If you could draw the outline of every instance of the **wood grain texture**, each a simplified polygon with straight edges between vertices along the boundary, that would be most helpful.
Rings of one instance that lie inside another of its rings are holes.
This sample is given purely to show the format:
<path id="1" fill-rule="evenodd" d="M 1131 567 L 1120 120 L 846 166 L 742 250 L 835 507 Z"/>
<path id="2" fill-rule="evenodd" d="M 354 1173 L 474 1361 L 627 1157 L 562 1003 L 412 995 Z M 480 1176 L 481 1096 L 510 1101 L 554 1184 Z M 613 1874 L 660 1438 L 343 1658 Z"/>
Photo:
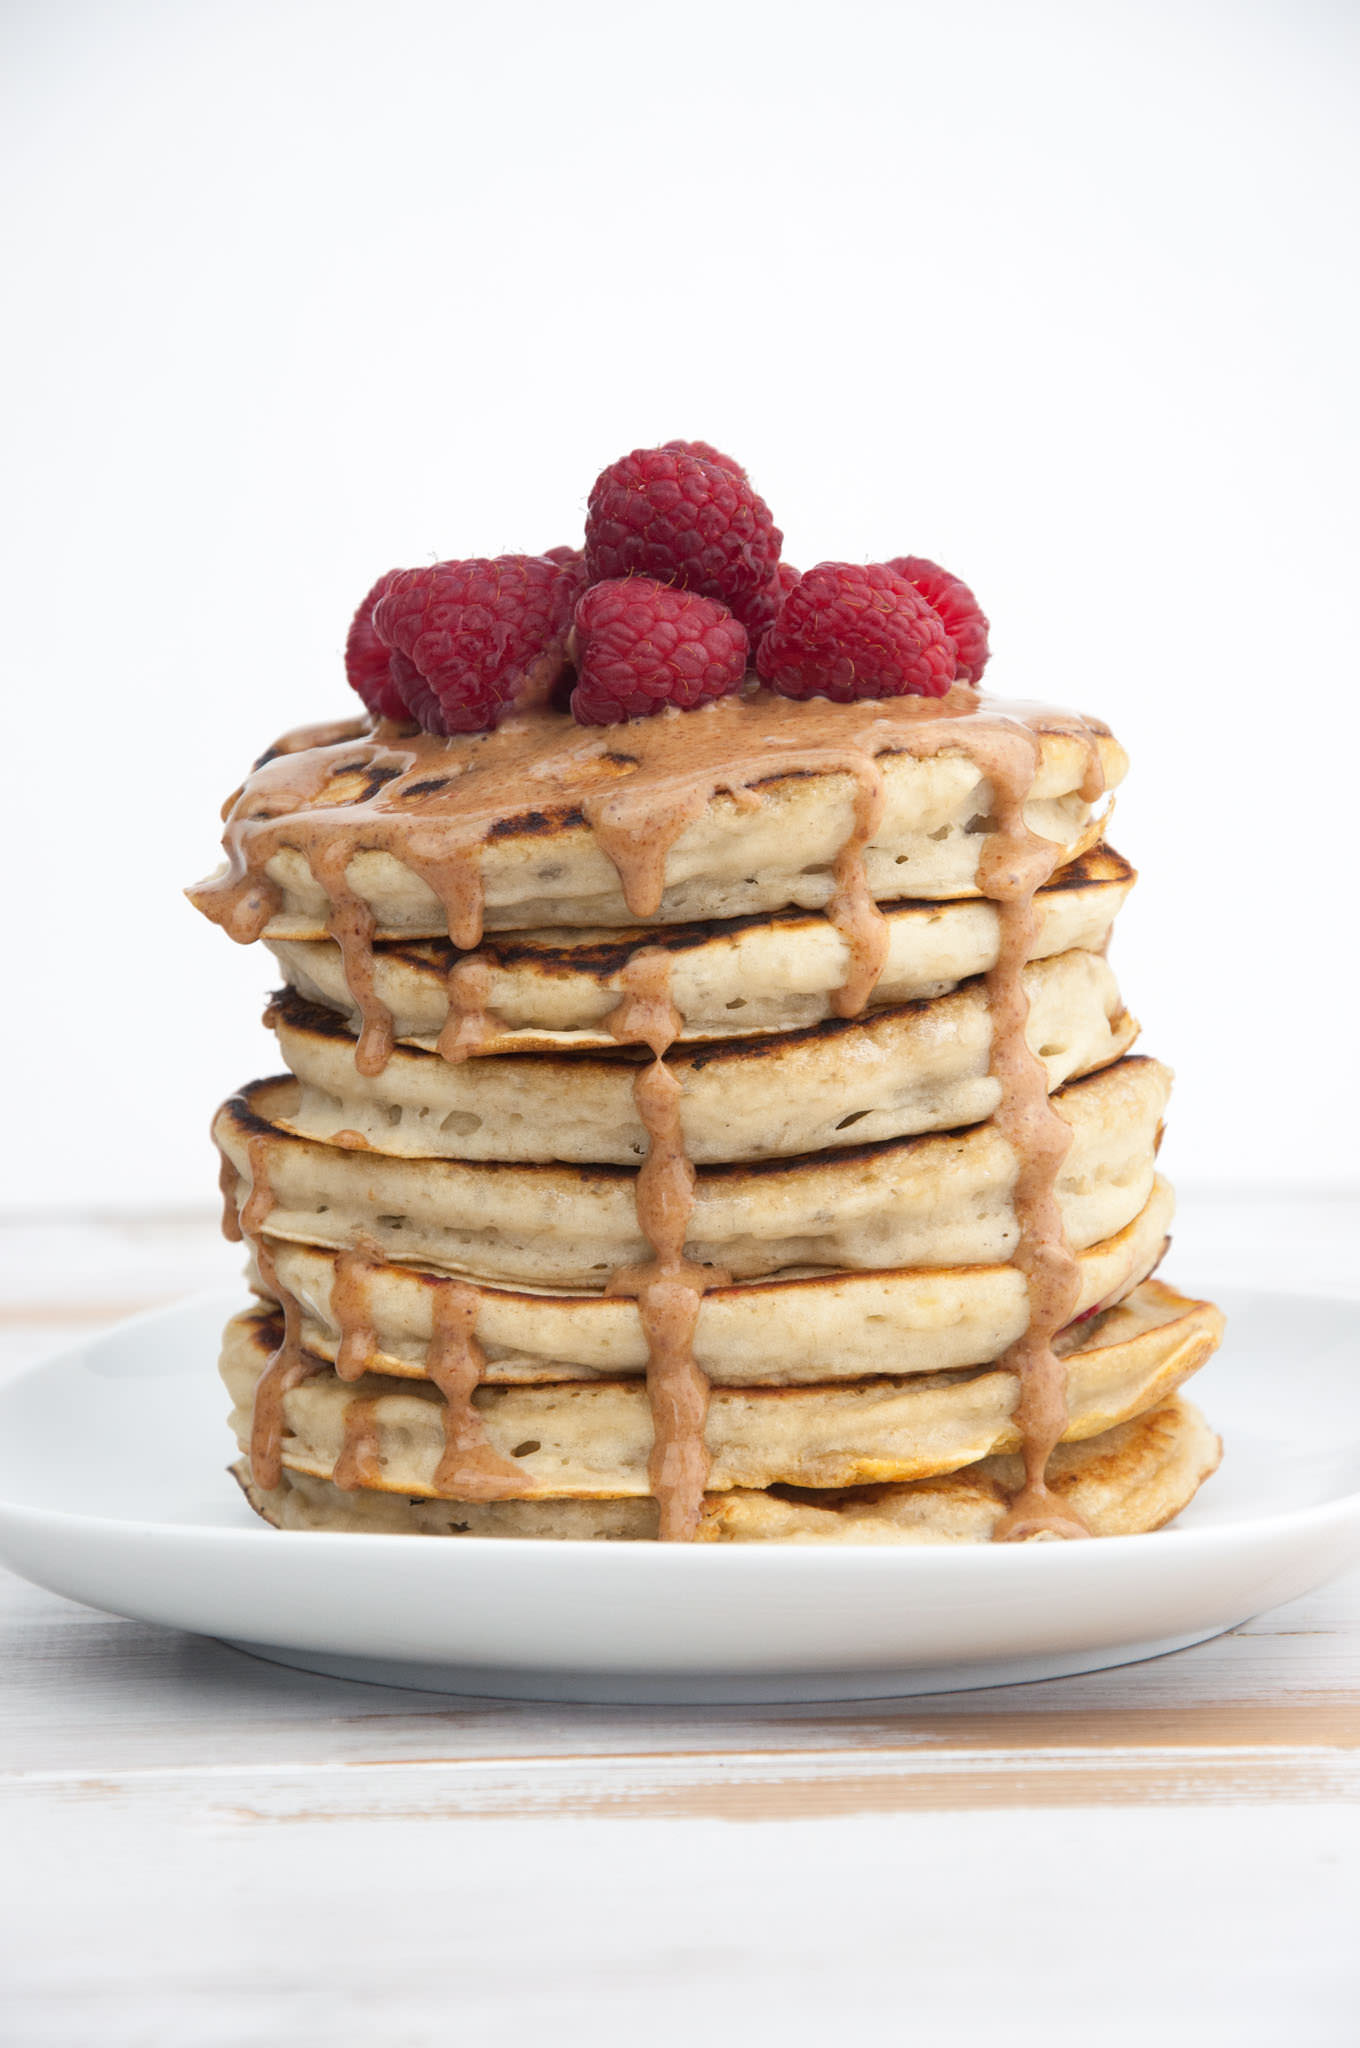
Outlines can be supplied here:
<path id="1" fill-rule="evenodd" d="M 1099 2048 L 1349 2047 L 1353 2042 L 1353 1896 L 1360 1865 L 1352 1810 L 1329 1803 L 836 1814 L 771 1818 L 751 1827 L 701 1813 L 633 1823 L 600 1813 L 527 1812 L 475 1819 L 442 1806 L 389 1809 L 372 1772 L 343 1800 L 317 1804 L 290 1778 L 245 1789 L 193 1773 L 113 1792 L 96 1783 L 59 1798 L 39 1788 L 9 1803 L 8 2024 L 17 2043 L 144 2044 L 491 2044 L 758 2043 L 821 2044 L 853 2038 Z"/>

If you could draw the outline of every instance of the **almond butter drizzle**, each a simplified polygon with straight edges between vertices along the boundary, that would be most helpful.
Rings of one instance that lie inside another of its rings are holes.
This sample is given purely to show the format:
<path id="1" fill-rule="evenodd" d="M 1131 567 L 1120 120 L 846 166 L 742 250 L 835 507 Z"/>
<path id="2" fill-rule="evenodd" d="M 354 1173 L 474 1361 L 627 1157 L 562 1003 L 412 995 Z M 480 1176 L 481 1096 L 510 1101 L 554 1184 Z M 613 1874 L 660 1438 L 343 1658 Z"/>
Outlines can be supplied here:
<path id="1" fill-rule="evenodd" d="M 340 1252 L 335 1261 L 330 1297 L 330 1317 L 340 1336 L 334 1369 L 341 1381 L 354 1382 L 371 1370 L 378 1347 L 371 1309 L 371 1289 L 376 1257 L 364 1249 L 354 1248 Z"/>
<path id="2" fill-rule="evenodd" d="M 427 1374 L 444 1398 L 444 1451 L 435 1475 L 435 1487 L 442 1496 L 475 1502 L 522 1498 L 534 1491 L 523 1470 L 514 1462 L 502 1458 L 489 1443 L 473 1397 L 485 1374 L 485 1359 L 474 1334 L 480 1299 L 476 1287 L 451 1280 L 438 1282 L 432 1309 L 432 1334 L 427 1356 Z"/>
<path id="3" fill-rule="evenodd" d="M 218 1187 L 222 1199 L 221 1234 L 228 1243 L 240 1243 L 243 1237 L 238 1215 L 236 1196 L 238 1177 L 235 1165 L 226 1153 L 222 1151 L 219 1162 Z"/>
<path id="4" fill-rule="evenodd" d="M 480 943 L 483 928 L 484 896 L 481 868 L 481 841 L 473 840 L 452 853 L 422 854 L 417 848 L 417 861 L 409 864 L 439 899 L 452 943 L 461 950 L 470 950 Z"/>
<path id="5" fill-rule="evenodd" d="M 1012 1201 L 1019 1236 L 1012 1261 L 1025 1276 L 1030 1307 L 1027 1330 L 999 1362 L 1018 1378 L 1016 1421 L 1022 1437 L 1025 1481 L 994 1533 L 994 1540 L 1090 1535 L 1086 1524 L 1049 1489 L 1045 1476 L 1048 1459 L 1067 1426 L 1067 1368 L 1052 1350 L 1053 1338 L 1072 1316 L 1079 1293 L 1079 1269 L 1063 1227 L 1057 1196 L 1057 1174 L 1072 1142 L 1072 1131 L 1051 1105 L 1045 1067 L 1026 1040 L 1029 1002 L 1022 979 L 1036 933 L 1035 893 L 1050 879 L 1058 863 L 1058 849 L 1027 829 L 1023 810 L 1037 768 L 1038 737 L 1018 725 L 988 750 L 987 774 L 995 807 L 995 825 L 986 846 L 978 880 L 998 909 L 998 958 L 986 978 L 991 1020 L 990 1072 L 1000 1083 L 1000 1099 L 992 1120 L 1015 1154 L 1016 1172 Z M 1083 794 L 1092 802 L 1104 787 L 1095 745 L 1091 745 Z"/>
<path id="6" fill-rule="evenodd" d="M 284 1324 L 282 1341 L 267 1363 L 256 1386 L 253 1404 L 250 1444 L 251 1475 L 258 1486 L 268 1491 L 279 1485 L 282 1474 L 281 1447 L 285 1424 L 284 1401 L 289 1390 L 324 1369 L 324 1362 L 301 1350 L 301 1307 L 295 1295 L 281 1282 L 273 1253 L 262 1232 L 275 1203 L 265 1153 L 268 1138 L 257 1134 L 245 1140 L 251 1188 L 238 1216 L 238 1233 L 250 1244 L 262 1283 L 282 1309 Z"/>
<path id="7" fill-rule="evenodd" d="M 634 955 L 622 972 L 623 999 L 606 1020 L 606 1027 L 622 1043 L 646 1044 L 653 1058 L 638 1068 L 633 1097 L 649 1140 L 648 1154 L 634 1182 L 638 1227 L 655 1254 L 650 1263 L 614 1272 L 607 1292 L 635 1294 L 648 1350 L 647 1384 L 655 1434 L 648 1467 L 650 1486 L 657 1503 L 661 1541 L 692 1541 L 698 1527 L 711 1462 L 704 1437 L 710 1387 L 694 1356 L 694 1336 L 705 1290 L 727 1282 L 729 1275 L 686 1260 L 685 1243 L 695 1197 L 695 1169 L 686 1152 L 682 1116 L 682 1085 L 663 1058 L 683 1029 L 683 1019 L 670 998 L 671 958 L 662 948 L 646 948 Z"/>
<path id="8" fill-rule="evenodd" d="M 489 1034 L 490 1024 L 489 1008 L 492 974 L 490 963 L 477 954 L 467 954 L 456 960 L 447 977 L 448 1016 L 437 1042 L 437 1052 L 451 1064 L 457 1064 L 480 1051 Z"/>
<path id="9" fill-rule="evenodd" d="M 523 1497 L 529 1485 L 520 1466 L 499 1456 L 489 1443 L 472 1397 L 484 1378 L 485 1362 L 474 1332 L 479 1303 L 477 1289 L 458 1281 L 432 1281 L 432 1332 L 427 1353 L 427 1376 L 443 1396 L 445 1449 L 434 1479 L 437 1491 L 452 1498 L 483 1501 Z M 329 1312 L 340 1338 L 335 1365 L 336 1377 L 351 1382 L 373 1369 L 377 1349 L 370 1295 L 382 1254 L 375 1249 L 346 1250 L 336 1259 Z M 346 1472 L 360 1469 L 351 1458 Z M 372 1449 L 376 1456 L 377 1436 L 372 1435 Z M 364 1434 L 360 1446 L 369 1445 L 369 1435 Z M 342 1481 L 336 1483 L 365 1484 L 364 1480 Z"/>
<path id="10" fill-rule="evenodd" d="M 340 950 L 347 985 L 360 1013 L 361 1027 L 355 1052 L 355 1065 L 360 1074 L 371 1077 L 380 1074 L 388 1064 L 395 1046 L 392 1013 L 376 994 L 374 944 L 376 921 L 372 909 L 348 884 L 349 849 L 343 840 L 320 841 L 311 849 L 310 862 L 314 875 L 326 892 L 331 906 L 326 928 Z"/>
<path id="11" fill-rule="evenodd" d="M 880 824 L 884 801 L 883 775 L 876 759 L 867 755 L 856 766 L 854 825 L 834 864 L 835 889 L 826 914 L 844 938 L 847 948 L 847 972 L 844 980 L 830 1000 L 834 1013 L 845 1018 L 861 1014 L 880 978 L 890 942 L 889 923 L 871 893 L 863 854 Z"/>
<path id="12" fill-rule="evenodd" d="M 761 784 L 808 773 L 844 774 L 854 781 L 853 825 L 835 860 L 828 915 L 845 940 L 848 966 L 833 1006 L 844 1017 L 863 1011 L 881 974 L 889 935 L 864 865 L 883 813 L 882 755 L 964 753 L 992 792 L 993 817 L 979 856 L 978 889 L 997 906 L 1000 950 L 987 980 L 992 1022 L 991 1069 L 1002 1091 L 994 1121 L 1015 1155 L 1016 1263 L 1031 1299 L 1028 1330 L 1000 1362 L 1016 1374 L 1026 1479 L 996 1534 L 1003 1539 L 1089 1533 L 1046 1486 L 1045 1465 L 1066 1424 L 1066 1370 L 1051 1349 L 1078 1296 L 1077 1264 L 1063 1230 L 1055 1187 L 1071 1134 L 1050 1103 L 1044 1066 L 1025 1041 L 1028 1006 L 1021 977 L 1034 942 L 1034 896 L 1058 867 L 1063 848 L 1030 832 L 1024 820 L 1046 729 L 1080 736 L 1088 753 L 1081 795 L 1091 803 L 1103 790 L 1097 733 L 1082 720 L 1032 707 L 982 706 L 971 690 L 940 700 L 905 699 L 846 706 L 769 698 L 757 690 L 706 708 L 593 732 L 545 711 L 508 721 L 494 733 L 450 741 L 360 726 L 284 742 L 245 785 L 227 821 L 227 872 L 190 892 L 195 904 L 241 942 L 260 936 L 284 898 L 267 865 L 284 848 L 301 853 L 330 903 L 329 923 L 362 1024 L 356 1064 L 377 1073 L 391 1052 L 392 1017 L 373 989 L 374 916 L 350 886 L 349 866 L 360 852 L 388 851 L 429 886 L 443 907 L 453 943 L 469 955 L 453 967 L 440 1052 L 455 1062 L 476 1053 L 485 1037 L 490 968 L 474 954 L 484 925 L 480 849 L 492 834 L 532 812 L 536 782 L 559 822 L 584 821 L 615 868 L 629 914 L 653 919 L 663 906 L 668 853 L 686 828 L 724 791 L 745 811 L 763 802 Z M 629 962 L 608 1028 L 620 1042 L 647 1045 L 653 1058 L 638 1069 L 633 1093 L 650 1145 L 636 1182 L 638 1224 L 655 1258 L 613 1275 L 609 1291 L 635 1293 L 647 1341 L 655 1443 L 648 1471 L 664 1540 L 691 1540 L 698 1526 L 710 1462 L 703 1437 L 710 1388 L 693 1355 L 702 1294 L 728 1277 L 685 1258 L 696 1176 L 684 1146 L 681 1084 L 664 1060 L 684 1028 L 670 997 L 668 954 L 646 947 Z M 446 1447 L 436 1484 L 449 1497 L 486 1500 L 523 1496 L 524 1476 L 490 1449 L 471 1400 L 484 1368 L 474 1334 L 478 1290 L 453 1280 L 439 1284 L 427 1370 L 446 1398 Z M 285 1335 L 258 1388 L 251 1454 L 259 1484 L 276 1484 L 282 1395 L 301 1373 L 297 1312 L 257 1231 L 273 1200 L 252 1156 L 252 1192 L 240 1218 L 267 1283 L 284 1304 Z M 347 1282 L 332 1296 L 346 1354 Z M 362 1461 L 365 1424 L 359 1423 L 350 1471 Z M 335 795 L 357 777 L 358 795 Z M 248 1220 L 262 1186 L 264 1209 Z"/>
<path id="13" fill-rule="evenodd" d="M 382 1472 L 376 1397 L 350 1399 L 344 1410 L 342 1444 L 332 1469 L 333 1483 L 345 1490 L 355 1490 L 380 1484 Z"/>

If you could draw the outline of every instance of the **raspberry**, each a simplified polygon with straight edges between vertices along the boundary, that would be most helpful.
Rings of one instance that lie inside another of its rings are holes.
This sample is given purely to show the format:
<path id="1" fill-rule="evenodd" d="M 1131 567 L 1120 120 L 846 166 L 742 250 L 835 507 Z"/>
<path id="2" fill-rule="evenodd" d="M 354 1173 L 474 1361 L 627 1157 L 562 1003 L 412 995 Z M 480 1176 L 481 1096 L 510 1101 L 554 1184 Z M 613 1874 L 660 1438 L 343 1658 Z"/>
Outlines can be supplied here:
<path id="1" fill-rule="evenodd" d="M 397 650 L 390 652 L 390 672 L 392 687 L 404 703 L 406 716 L 417 721 L 425 731 L 445 735 L 449 729 L 445 724 L 438 698 L 411 661 Z"/>
<path id="2" fill-rule="evenodd" d="M 776 574 L 761 593 L 747 605 L 744 616 L 752 649 L 756 649 L 762 636 L 776 620 L 786 597 L 800 579 L 799 572 L 789 564 L 782 561 L 776 565 Z"/>
<path id="3" fill-rule="evenodd" d="M 476 558 L 394 573 L 374 611 L 377 635 L 411 666 L 395 670 L 413 715 L 431 732 L 464 732 L 490 729 L 511 713 L 544 703 L 566 664 L 566 642 L 575 601 L 584 583 L 584 563 L 576 551 L 562 550 L 567 559 L 527 556 Z"/>
<path id="4" fill-rule="evenodd" d="M 582 724 L 609 724 L 656 713 L 671 705 L 688 711 L 740 687 L 747 669 L 748 641 L 745 629 L 729 610 L 710 598 L 641 576 L 603 581 L 590 587 L 577 604 L 574 634 L 578 680 L 570 702 L 573 715 Z"/>
<path id="5" fill-rule="evenodd" d="M 591 491 L 586 520 L 586 565 L 591 583 L 639 574 L 666 584 L 678 584 L 728 607 L 744 622 L 747 607 L 765 590 L 777 565 L 782 539 L 767 507 L 735 467 L 691 451 L 697 444 L 636 450 L 602 472 Z"/>
<path id="6" fill-rule="evenodd" d="M 390 571 L 379 579 L 360 604 L 350 625 L 345 648 L 345 666 L 348 681 L 374 716 L 403 720 L 408 716 L 407 703 L 390 672 L 391 652 L 373 628 L 372 617 L 374 607 L 398 572 Z"/>
<path id="7" fill-rule="evenodd" d="M 977 683 L 989 657 L 988 635 L 989 623 L 971 589 L 960 579 L 928 559 L 913 556 L 891 560 L 887 566 L 913 584 L 938 613 L 956 648 L 959 681 Z"/>
<path id="8" fill-rule="evenodd" d="M 725 470 L 730 474 L 743 479 L 747 479 L 747 472 L 736 460 L 722 453 L 704 441 L 671 440 L 663 445 L 666 450 L 692 455 Z"/>
<path id="9" fill-rule="evenodd" d="M 774 580 L 745 604 L 743 614 L 751 646 L 757 649 L 762 638 L 773 624 L 781 608 L 782 598 L 778 583 Z"/>
<path id="10" fill-rule="evenodd" d="M 956 672 L 954 646 L 934 609 L 909 581 L 884 564 L 865 566 L 831 562 L 819 564 L 801 577 L 758 647 L 756 664 L 760 678 L 782 694 L 795 697 L 825 696 L 839 702 L 907 695 L 944 696 Z"/>

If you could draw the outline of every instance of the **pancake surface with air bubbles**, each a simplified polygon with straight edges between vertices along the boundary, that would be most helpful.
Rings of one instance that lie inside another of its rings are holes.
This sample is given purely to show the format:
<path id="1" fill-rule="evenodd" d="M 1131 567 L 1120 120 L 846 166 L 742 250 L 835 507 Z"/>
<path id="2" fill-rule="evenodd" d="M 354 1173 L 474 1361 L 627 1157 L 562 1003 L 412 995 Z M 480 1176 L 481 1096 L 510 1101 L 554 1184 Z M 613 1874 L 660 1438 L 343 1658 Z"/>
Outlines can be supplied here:
<path id="1" fill-rule="evenodd" d="M 847 1490 L 741 1489 L 705 1496 L 697 1542 L 900 1544 L 986 1543 L 992 1540 L 1022 1475 L 1019 1458 L 1003 1454 L 936 1479 Z M 244 1461 L 232 1468 L 256 1511 L 279 1528 L 565 1540 L 645 1540 L 656 1538 L 656 1503 L 648 1499 L 579 1499 L 472 1504 L 418 1499 L 369 1490 L 348 1492 L 326 1480 L 287 1470 L 275 1489 L 257 1487 Z M 1218 1465 L 1222 1445 L 1192 1403 L 1177 1397 L 1094 1438 L 1057 1447 L 1050 1466 L 1054 1490 L 1097 1537 L 1145 1533 L 1160 1528 L 1182 1510 Z"/>
<path id="2" fill-rule="evenodd" d="M 624 994 L 621 974 L 629 959 L 644 946 L 663 950 L 671 960 L 671 997 L 682 1019 L 681 1039 L 709 1039 L 802 1029 L 828 1019 L 849 965 L 846 941 L 824 914 L 787 910 L 732 920 L 707 919 L 699 924 L 510 934 L 491 939 L 478 955 L 486 967 L 486 1029 L 479 1052 L 607 1048 L 616 1043 L 605 1026 Z M 888 934 L 885 964 L 870 996 L 875 1003 L 904 1003 L 933 998 L 995 965 L 998 929 L 996 906 L 977 897 L 956 900 L 892 902 L 883 905 Z M 1127 862 L 1103 845 L 1065 866 L 1036 898 L 1035 959 L 1079 948 L 1100 951 L 1135 878 Z M 448 1019 L 448 973 L 461 957 L 445 938 L 378 943 L 373 954 L 375 996 L 392 1015 L 395 1038 L 433 1048 Z M 340 947 L 328 939 L 268 939 L 287 984 L 310 1001 L 336 1012 L 357 1032 L 363 1019 L 347 985 Z"/>
<path id="3" fill-rule="evenodd" d="M 711 1491 L 776 1484 L 837 1488 L 933 1476 L 1018 1447 L 1015 1375 L 1002 1368 L 800 1388 L 714 1389 L 706 1425 Z M 514 1465 L 527 1498 L 646 1495 L 652 1424 L 646 1391 L 640 1381 L 481 1388 L 474 1400 L 491 1450 Z M 1165 1400 L 1213 1352 L 1222 1325 L 1217 1311 L 1149 1280 L 1120 1305 L 1075 1330 L 1068 1354 L 1069 1442 L 1098 1434 Z M 444 1445 L 444 1403 L 434 1387 L 369 1375 L 347 1383 L 323 1371 L 284 1395 L 283 1463 L 287 1468 L 330 1479 L 344 1443 L 346 1418 L 358 1411 L 372 1436 L 368 1488 L 417 1496 L 442 1493 L 436 1473 Z M 234 1401 L 233 1426 L 246 1449 L 255 1385 L 281 1338 L 277 1318 L 262 1309 L 236 1318 L 227 1330 L 220 1370 Z"/>
<path id="4" fill-rule="evenodd" d="M 322 1245 L 363 1248 L 479 1278 L 551 1286 L 601 1286 L 615 1270 L 646 1261 L 651 1250 L 638 1225 L 632 1174 L 627 1168 L 401 1159 L 314 1143 L 289 1135 L 280 1122 L 297 1107 L 298 1083 L 289 1079 L 255 1084 L 219 1111 L 214 1134 L 238 1176 L 236 1196 L 243 1201 L 256 1169 L 264 1169 L 271 1201 L 260 1222 L 273 1236 Z M 805 1265 L 861 1268 L 990 1264 L 1010 1258 L 1018 1232 L 1013 1208 L 1016 1154 L 991 1121 L 973 1128 L 805 1157 L 699 1169 L 686 1244 L 690 1258 L 750 1279 Z M 1091 1245 L 1131 1223 L 1151 1194 L 1169 1074 L 1159 1063 L 1134 1055 L 1056 1092 L 1052 1105 L 1073 1134 L 1056 1182 L 1063 1223 L 1074 1247 Z"/>
<path id="5" fill-rule="evenodd" d="M 1027 1308 L 1023 1278 L 1012 1264 L 937 1269 L 806 1273 L 711 1288 L 700 1305 L 695 1334 L 695 1359 L 715 1385 L 749 1386 L 823 1383 L 878 1374 L 919 1373 L 979 1365 L 996 1359 L 1024 1332 Z M 649 1353 L 636 1302 L 630 1295 L 524 1292 L 477 1283 L 476 1329 L 489 1385 L 643 1375 Z M 441 1277 L 429 1270 L 360 1257 L 349 1280 L 372 1348 L 372 1369 L 391 1377 L 424 1377 Z M 1173 1209 L 1170 1187 L 1159 1178 L 1146 1205 L 1123 1231 L 1078 1253 L 1079 1287 L 1073 1315 L 1117 1302 L 1155 1269 L 1164 1251 Z M 346 1328 L 356 1321 L 354 1295 L 346 1317 L 334 1250 L 270 1239 L 277 1276 L 299 1302 L 303 1343 L 309 1353 L 334 1362 Z M 256 1270 L 253 1284 L 268 1294 Z"/>
<path id="6" fill-rule="evenodd" d="M 990 1071 L 991 1019 L 985 986 L 979 977 L 947 996 L 769 1037 L 673 1050 L 667 1062 L 683 1088 L 680 1113 L 687 1154 L 697 1165 L 785 1157 L 978 1123 L 996 1109 L 1001 1086 Z M 269 1008 L 282 1056 L 301 1086 L 297 1107 L 280 1121 L 297 1136 L 394 1156 L 639 1165 L 649 1141 L 633 1095 L 639 1053 L 506 1055 L 451 1064 L 434 1053 L 399 1046 L 376 1076 L 357 1071 L 354 1040 L 334 1014 L 286 993 Z M 1025 970 L 1028 1045 L 1045 1063 L 1050 1089 L 1111 1063 L 1130 1048 L 1137 1031 L 1103 957 L 1078 949 L 1035 963 Z"/>

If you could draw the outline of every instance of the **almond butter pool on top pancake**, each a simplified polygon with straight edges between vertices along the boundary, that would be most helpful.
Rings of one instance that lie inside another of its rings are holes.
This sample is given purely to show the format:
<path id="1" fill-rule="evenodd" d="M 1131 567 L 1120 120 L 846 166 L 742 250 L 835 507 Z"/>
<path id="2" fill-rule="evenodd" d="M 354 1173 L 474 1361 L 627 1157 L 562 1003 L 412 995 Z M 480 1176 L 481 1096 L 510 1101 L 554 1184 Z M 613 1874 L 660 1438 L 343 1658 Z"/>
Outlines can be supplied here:
<path id="1" fill-rule="evenodd" d="M 922 557 L 790 571 L 769 513 L 736 464 L 701 444 L 672 443 L 611 464 L 591 492 L 585 548 L 389 573 L 365 598 L 350 630 L 346 670 L 369 715 L 280 740 L 226 807 L 225 865 L 190 897 L 237 941 L 266 940 L 286 979 L 268 1014 L 290 1076 L 249 1085 L 218 1112 L 225 1230 L 247 1240 L 255 1304 L 228 1325 L 222 1361 L 247 1497 L 277 1527 L 650 1540 L 871 1542 L 1069 1539 L 1161 1527 L 1217 1463 L 1217 1440 L 1176 1391 L 1217 1345 L 1219 1313 L 1152 1280 L 1171 1220 L 1171 1191 L 1154 1170 L 1170 1075 L 1140 1053 L 1105 948 L 1134 874 L 1101 838 L 1124 753 L 1101 723 L 980 693 L 988 626 L 968 587 Z"/>

